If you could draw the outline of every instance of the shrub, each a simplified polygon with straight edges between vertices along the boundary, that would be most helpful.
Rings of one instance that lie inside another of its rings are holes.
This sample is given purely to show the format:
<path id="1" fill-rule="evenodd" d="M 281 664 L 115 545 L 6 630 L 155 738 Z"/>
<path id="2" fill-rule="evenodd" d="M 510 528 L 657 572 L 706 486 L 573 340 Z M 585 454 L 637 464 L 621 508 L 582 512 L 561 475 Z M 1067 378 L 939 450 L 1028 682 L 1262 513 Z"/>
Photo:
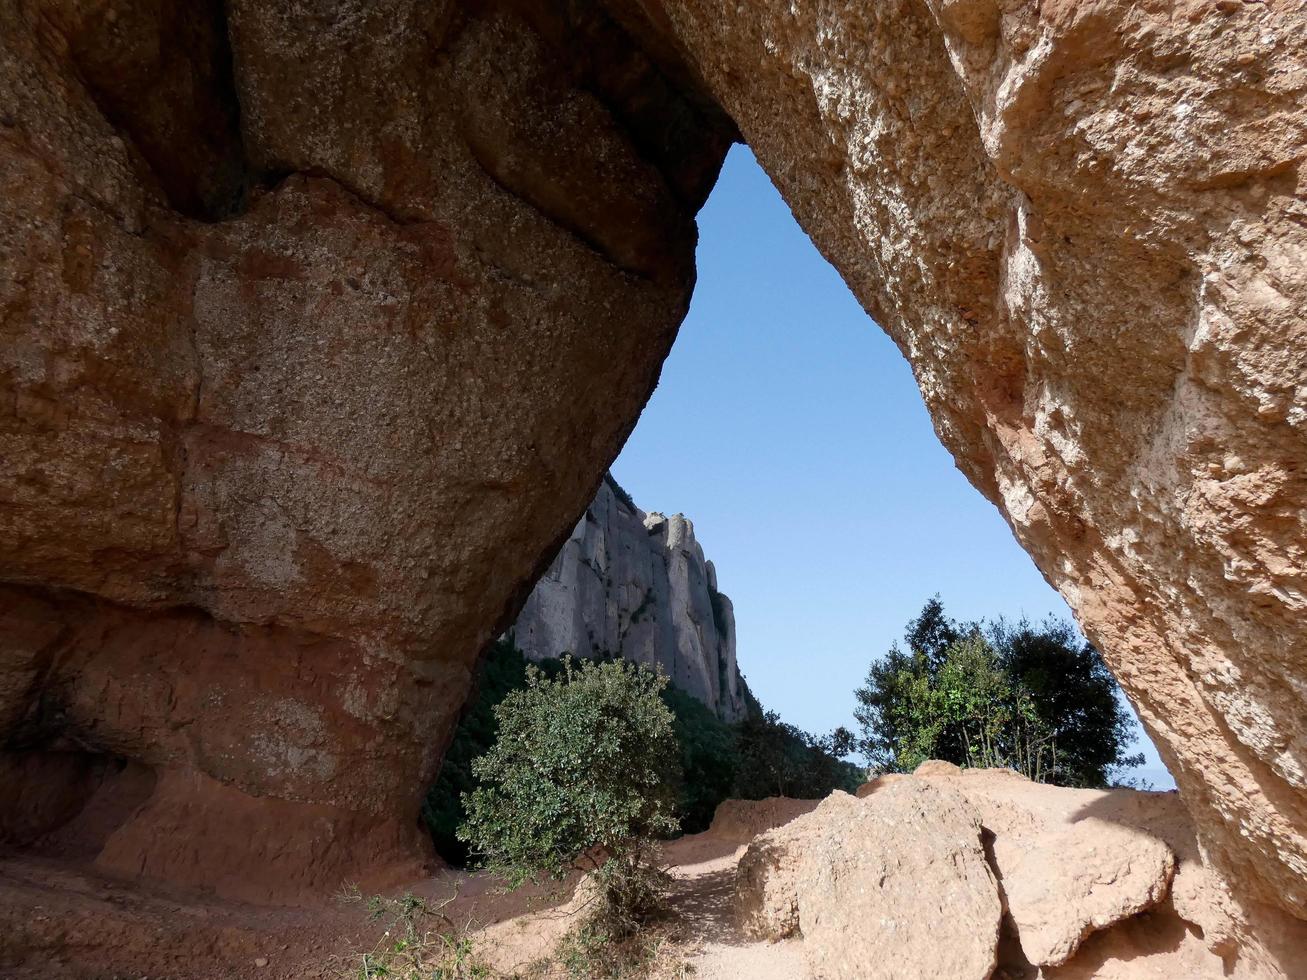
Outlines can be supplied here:
<path id="1" fill-rule="evenodd" d="M 462 799 L 468 816 L 457 835 L 512 887 L 545 877 L 562 878 L 583 856 L 593 865 L 606 912 L 624 928 L 646 916 L 656 900 L 657 876 L 650 857 L 655 840 L 676 831 L 674 808 L 680 775 L 671 713 L 660 697 L 667 679 L 638 666 L 620 661 L 576 663 L 565 657 L 561 676 L 551 680 L 533 666 L 527 666 L 526 688 L 511 692 L 494 710 L 499 729 L 494 745 L 471 768 L 481 784 Z"/>
<path id="2" fill-rule="evenodd" d="M 836 788 L 851 790 L 862 780 L 862 769 L 841 761 L 850 749 L 827 738 L 816 738 L 764 711 L 746 686 L 747 720 L 728 724 L 697 699 L 668 682 L 661 695 L 672 714 L 682 774 L 676 806 L 682 833 L 696 833 L 708 829 L 718 804 L 729 798 L 757 799 L 776 794 L 817 798 Z M 471 763 L 493 746 L 498 730 L 494 709 L 509 693 L 526 687 L 527 659 L 509 640 L 494 643 L 483 661 L 472 696 L 448 748 L 441 771 L 425 798 L 422 814 L 439 855 L 455 866 L 465 866 L 469 857 L 469 846 L 457 837 L 457 829 L 467 818 L 462 798 L 480 785 Z M 556 678 L 563 673 L 563 661 L 548 658 L 537 665 L 546 678 Z"/>
<path id="3" fill-rule="evenodd" d="M 736 727 L 737 771 L 733 796 L 743 799 L 759 799 L 776 795 L 810 799 L 825 797 L 835 788 L 852 793 L 863 780 L 864 770 L 839 758 L 852 750 L 852 735 L 841 728 L 825 738 L 819 738 L 782 721 L 775 711 L 764 711 L 761 715 L 748 717 Z"/>
<path id="4" fill-rule="evenodd" d="M 502 640 L 492 644 L 483 661 L 471 697 L 449 745 L 439 774 L 424 800 L 422 815 L 437 851 L 444 859 L 457 866 L 465 865 L 469 857 L 467 844 L 457 838 L 457 828 L 467 819 L 461 798 L 479 785 L 473 770 L 473 762 L 493 745 L 498 729 L 494 709 L 509 693 L 526 685 L 527 663 L 522 653 L 511 642 Z"/>
<path id="5" fill-rule="evenodd" d="M 352 958 L 347 972 L 341 976 L 341 980 L 474 980 L 490 980 L 492 972 L 480 959 L 467 932 L 458 928 L 443 911 L 458 895 L 433 905 L 410 893 L 398 898 L 387 898 L 377 895 L 365 898 L 356 886 L 342 892 L 337 898 L 344 904 L 366 904 L 371 920 L 387 922 L 385 931 L 372 948 L 358 954 L 356 963 Z"/>

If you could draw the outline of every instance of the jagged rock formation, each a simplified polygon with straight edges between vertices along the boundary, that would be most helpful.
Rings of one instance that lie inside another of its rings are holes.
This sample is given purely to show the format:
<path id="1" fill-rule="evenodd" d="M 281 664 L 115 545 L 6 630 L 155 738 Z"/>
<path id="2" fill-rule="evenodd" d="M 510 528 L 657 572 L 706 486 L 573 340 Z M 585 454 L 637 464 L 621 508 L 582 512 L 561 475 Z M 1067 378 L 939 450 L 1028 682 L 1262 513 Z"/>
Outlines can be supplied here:
<path id="1" fill-rule="evenodd" d="M 863 787 L 857 798 L 837 792 L 812 810 L 756 838 L 741 858 L 737 872 L 738 911 L 752 934 L 771 940 L 800 935 L 813 976 L 862 980 L 874 977 L 1043 977 L 1049 980 L 1089 977 L 1289 978 L 1306 969 L 1301 924 L 1253 936 L 1227 889 L 1202 859 L 1190 821 L 1175 794 L 1065 789 L 1039 784 L 1008 770 L 961 770 L 946 763 L 930 762 L 911 776 L 883 777 Z"/>
<path id="2" fill-rule="evenodd" d="M 0 841 L 81 854 L 102 870 L 202 885 L 245 898 L 327 897 L 343 878 L 413 873 L 425 844 L 415 816 L 482 647 L 498 633 L 587 500 L 646 400 L 684 312 L 693 280 L 694 213 L 709 189 L 733 131 L 725 116 L 596 5 L 347 0 L 313 5 L 235 1 L 176 6 L 145 0 L 5 0 L 0 9 L 0 490 Z"/>
<path id="3" fill-rule="evenodd" d="M 417 801 L 484 641 L 498 634 L 591 495 L 651 389 L 691 289 L 692 216 L 714 178 L 734 119 L 810 235 L 910 359 L 940 436 L 970 480 L 996 504 L 1118 674 L 1194 813 L 1201 844 L 1244 899 L 1307 916 L 1307 469 L 1303 308 L 1307 308 L 1307 8 L 1287 0 L 1160 3 L 906 0 L 844 5 L 785 0 L 627 0 L 559 5 L 529 0 L 281 3 L 234 0 L 173 8 L 148 1 L 8 0 L 0 19 L 0 661 L 4 834 L 30 841 L 79 813 L 89 822 L 80 844 L 107 868 L 206 884 L 257 897 L 413 857 Z"/>
<path id="4" fill-rule="evenodd" d="M 737 666 L 734 614 L 730 599 L 718 591 L 715 570 L 695 538 L 692 523 L 682 515 L 645 514 L 607 475 L 590 506 L 529 596 L 511 632 L 512 640 L 531 660 L 570 654 L 585 657 L 611 653 L 638 663 L 661 666 L 671 681 L 728 721 L 738 721 L 746 715 L 745 685 Z"/>

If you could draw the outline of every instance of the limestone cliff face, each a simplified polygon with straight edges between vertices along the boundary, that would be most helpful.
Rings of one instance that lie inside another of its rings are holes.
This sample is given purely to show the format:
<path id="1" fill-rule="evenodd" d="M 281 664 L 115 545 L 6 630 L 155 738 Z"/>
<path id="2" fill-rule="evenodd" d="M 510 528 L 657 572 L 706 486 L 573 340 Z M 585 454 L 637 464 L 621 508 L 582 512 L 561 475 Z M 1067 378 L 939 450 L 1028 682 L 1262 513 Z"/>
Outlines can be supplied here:
<path id="1" fill-rule="evenodd" d="M 511 632 L 515 642 L 531 660 L 555 657 L 567 651 L 581 657 L 612 652 L 634 662 L 661 666 L 672 682 L 730 722 L 745 717 L 744 684 L 737 666 L 734 615 L 730 599 L 718 592 L 715 570 L 695 538 L 693 524 L 682 515 L 644 514 L 606 477 L 596 496 L 543 577 L 536 584 Z"/>

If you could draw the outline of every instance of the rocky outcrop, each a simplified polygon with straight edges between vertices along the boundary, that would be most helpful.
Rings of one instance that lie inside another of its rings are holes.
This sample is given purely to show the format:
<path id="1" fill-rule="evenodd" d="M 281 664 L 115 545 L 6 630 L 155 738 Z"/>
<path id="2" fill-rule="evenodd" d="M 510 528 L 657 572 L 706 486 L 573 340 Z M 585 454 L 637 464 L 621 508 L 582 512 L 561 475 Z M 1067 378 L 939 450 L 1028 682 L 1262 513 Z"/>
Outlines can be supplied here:
<path id="1" fill-rule="evenodd" d="M 1009 770 L 960 770 L 946 763 L 928 763 L 915 774 L 867 783 L 857 798 L 840 793 L 753 841 L 739 862 L 736 887 L 740 911 L 753 934 L 773 940 L 799 935 L 813 977 L 1041 977 L 1051 980 L 1085 977 L 1289 978 L 1303 973 L 1303 923 L 1282 914 L 1260 920 L 1271 927 L 1254 935 L 1223 882 L 1210 872 L 1197 847 L 1192 823 L 1174 793 L 1066 789 L 1035 783 Z"/>
<path id="2" fill-rule="evenodd" d="M 0 838 L 34 847 L 81 819 L 80 847 L 102 870 L 196 884 L 252 899 L 329 895 L 342 878 L 413 867 L 424 853 L 417 806 L 468 689 L 477 654 L 506 625 L 546 555 L 567 533 L 645 402 L 686 307 L 693 279 L 694 213 L 709 189 L 733 130 L 682 70 L 639 42 L 640 17 L 544 3 L 387 2 L 170 4 L 13 0 L 0 10 L 0 504 Z"/>
<path id="3" fill-rule="evenodd" d="M 751 934 L 774 941 L 801 934 L 812 975 L 833 980 L 871 980 L 912 977 L 948 977 L 963 980 L 988 980 L 996 965 L 1002 910 L 998 887 L 986 859 L 978 816 L 958 792 L 919 780 L 889 786 L 867 801 L 836 791 L 814 810 L 755 840 L 740 861 L 737 874 L 740 911 Z"/>
<path id="4" fill-rule="evenodd" d="M 715 570 L 695 538 L 693 524 L 682 515 L 644 514 L 609 475 L 542 578 L 537 582 L 509 635 L 528 658 L 538 660 L 568 653 L 583 657 L 612 654 L 637 663 L 660 667 L 674 684 L 706 705 L 725 721 L 740 721 L 747 713 L 744 682 L 737 665 L 734 614 L 729 598 L 718 591 Z"/>
<path id="5" fill-rule="evenodd" d="M 892 0 L 863 4 L 660 0 L 656 5 L 815 243 L 909 358 L 938 433 L 967 477 L 995 504 L 1121 681 L 1195 815 L 1204 849 L 1245 895 L 1307 916 L 1307 713 L 1301 680 L 1307 667 L 1307 366 L 1307 7 L 1291 2 L 1067 3 L 982 0 Z"/>

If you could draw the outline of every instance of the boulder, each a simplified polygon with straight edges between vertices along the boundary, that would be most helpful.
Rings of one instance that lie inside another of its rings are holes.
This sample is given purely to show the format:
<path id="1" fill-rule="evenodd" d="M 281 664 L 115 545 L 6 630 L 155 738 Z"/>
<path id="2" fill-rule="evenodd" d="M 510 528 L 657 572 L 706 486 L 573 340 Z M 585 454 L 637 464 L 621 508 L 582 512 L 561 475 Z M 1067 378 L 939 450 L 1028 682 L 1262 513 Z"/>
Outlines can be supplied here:
<path id="1" fill-rule="evenodd" d="M 760 835 L 789 823 L 798 818 L 813 811 L 821 801 L 781 797 L 771 797 L 760 800 L 727 799 L 717 806 L 707 835 L 726 841 L 747 842 Z"/>
<path id="2" fill-rule="evenodd" d="M 894 783 L 863 801 L 837 791 L 810 813 L 756 839 L 739 861 L 738 894 L 747 931 L 772 941 L 801 933 L 805 956 L 814 975 L 832 980 L 930 977 L 986 980 L 995 968 L 1002 908 L 997 885 L 985 857 L 978 816 L 963 796 L 951 789 L 916 780 Z"/>

